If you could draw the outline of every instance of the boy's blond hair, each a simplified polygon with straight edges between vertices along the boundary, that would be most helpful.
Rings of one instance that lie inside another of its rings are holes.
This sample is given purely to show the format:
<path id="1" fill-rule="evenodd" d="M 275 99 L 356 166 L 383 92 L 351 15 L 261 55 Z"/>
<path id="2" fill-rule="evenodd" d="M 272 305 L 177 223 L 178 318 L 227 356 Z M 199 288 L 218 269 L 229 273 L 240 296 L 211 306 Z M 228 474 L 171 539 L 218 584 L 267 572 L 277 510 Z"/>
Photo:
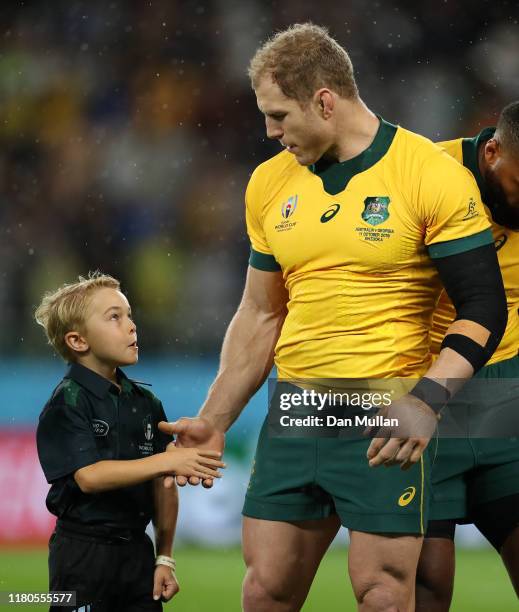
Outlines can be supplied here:
<path id="1" fill-rule="evenodd" d="M 249 65 L 248 72 L 253 89 L 257 89 L 260 81 L 269 75 L 287 98 L 295 99 L 302 106 L 309 102 L 315 91 L 322 87 L 330 88 L 344 98 L 353 99 L 358 97 L 358 89 L 355 81 L 352 63 L 346 50 L 330 36 L 325 28 L 311 23 L 293 25 L 266 41 L 256 52 Z"/>
<path id="2" fill-rule="evenodd" d="M 120 291 L 120 282 L 113 277 L 97 271 L 89 274 L 87 279 L 79 275 L 77 282 L 63 285 L 56 290 L 45 293 L 40 304 L 35 312 L 35 319 L 44 329 L 50 345 L 67 361 L 74 360 L 74 353 L 70 350 L 65 341 L 65 334 L 71 331 L 83 329 L 86 310 L 93 292 L 101 288 L 112 288 Z"/>

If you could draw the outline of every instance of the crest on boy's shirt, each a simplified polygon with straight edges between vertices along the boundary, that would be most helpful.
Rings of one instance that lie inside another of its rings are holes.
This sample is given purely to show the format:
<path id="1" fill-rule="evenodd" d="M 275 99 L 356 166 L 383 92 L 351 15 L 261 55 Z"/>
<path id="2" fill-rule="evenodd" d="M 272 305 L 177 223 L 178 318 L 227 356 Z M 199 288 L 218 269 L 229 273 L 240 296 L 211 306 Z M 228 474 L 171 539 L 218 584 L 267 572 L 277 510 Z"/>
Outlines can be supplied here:
<path id="1" fill-rule="evenodd" d="M 144 435 L 145 438 L 148 442 L 152 440 L 154 436 L 151 415 L 148 415 L 143 419 Z"/>
<path id="2" fill-rule="evenodd" d="M 388 219 L 389 215 L 388 207 L 390 202 L 390 198 L 386 196 L 373 196 L 371 197 L 367 197 L 364 201 L 365 208 L 361 215 L 362 219 L 371 225 L 375 226 L 384 222 Z"/>

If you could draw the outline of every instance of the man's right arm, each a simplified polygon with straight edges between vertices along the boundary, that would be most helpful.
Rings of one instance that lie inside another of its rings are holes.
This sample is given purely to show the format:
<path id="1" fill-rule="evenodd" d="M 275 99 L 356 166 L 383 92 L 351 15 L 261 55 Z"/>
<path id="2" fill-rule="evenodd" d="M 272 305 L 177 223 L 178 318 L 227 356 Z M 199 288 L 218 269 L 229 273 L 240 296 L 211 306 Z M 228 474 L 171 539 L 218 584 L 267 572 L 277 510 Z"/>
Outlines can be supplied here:
<path id="1" fill-rule="evenodd" d="M 223 451 L 225 433 L 237 418 L 249 400 L 263 383 L 273 367 L 275 347 L 287 312 L 288 295 L 281 271 L 265 271 L 249 266 L 242 300 L 227 330 L 222 348 L 218 373 L 196 418 L 182 418 L 174 423 L 159 422 L 159 429 L 166 434 L 177 435 L 175 444 L 180 447 L 190 447 L 209 448 Z M 184 486 L 187 482 L 187 477 L 177 476 L 177 485 Z M 213 481 L 209 478 L 203 480 L 204 486 L 211 488 Z M 193 477 L 188 480 L 193 485 L 199 484 L 199 478 Z M 170 486 L 173 480 L 166 477 L 165 486 Z"/>
<path id="2" fill-rule="evenodd" d="M 264 382 L 273 367 L 274 351 L 287 311 L 288 295 L 281 272 L 267 272 L 249 266 L 242 300 L 227 330 L 222 347 L 219 370 L 198 416 L 208 420 L 212 426 L 221 432 L 227 431 L 239 415 L 249 400 Z"/>

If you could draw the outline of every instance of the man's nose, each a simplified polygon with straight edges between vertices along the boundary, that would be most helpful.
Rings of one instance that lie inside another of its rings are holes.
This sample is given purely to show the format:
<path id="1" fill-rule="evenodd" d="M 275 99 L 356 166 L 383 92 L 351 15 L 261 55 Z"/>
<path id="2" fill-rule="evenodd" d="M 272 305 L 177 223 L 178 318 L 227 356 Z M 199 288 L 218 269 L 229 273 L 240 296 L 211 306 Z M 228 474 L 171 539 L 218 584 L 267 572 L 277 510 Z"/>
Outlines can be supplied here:
<path id="1" fill-rule="evenodd" d="M 266 118 L 266 134 L 269 139 L 281 139 L 283 135 L 283 131 L 280 125 L 273 121 Z"/>

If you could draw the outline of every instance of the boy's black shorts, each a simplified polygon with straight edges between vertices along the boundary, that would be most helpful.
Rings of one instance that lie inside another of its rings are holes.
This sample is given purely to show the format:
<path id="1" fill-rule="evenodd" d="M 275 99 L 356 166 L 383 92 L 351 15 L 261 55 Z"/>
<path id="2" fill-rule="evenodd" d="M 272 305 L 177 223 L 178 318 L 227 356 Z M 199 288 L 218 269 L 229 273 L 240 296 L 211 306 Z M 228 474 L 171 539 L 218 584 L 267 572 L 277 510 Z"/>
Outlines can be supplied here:
<path id="1" fill-rule="evenodd" d="M 51 607 L 50 611 L 78 610 L 83 609 L 92 612 L 162 612 L 162 602 L 153 600 L 153 586 L 155 563 L 155 557 L 153 545 L 149 537 L 142 531 L 131 531 L 105 534 L 101 531 L 92 531 L 85 527 L 68 524 L 63 524 L 59 522 L 49 541 L 49 591 L 76 591 L 76 605 L 71 607 Z"/>

